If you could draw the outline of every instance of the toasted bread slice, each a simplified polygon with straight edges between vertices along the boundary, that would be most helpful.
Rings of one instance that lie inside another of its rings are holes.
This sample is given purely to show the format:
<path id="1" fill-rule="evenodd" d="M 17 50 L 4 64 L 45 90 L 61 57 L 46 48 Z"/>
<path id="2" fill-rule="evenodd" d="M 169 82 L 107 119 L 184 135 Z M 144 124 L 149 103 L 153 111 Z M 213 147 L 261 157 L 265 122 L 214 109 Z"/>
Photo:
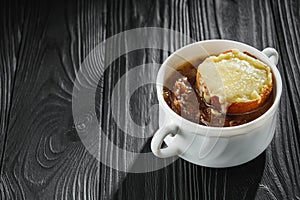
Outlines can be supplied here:
<path id="1" fill-rule="evenodd" d="M 229 50 L 217 56 L 211 56 L 205 59 L 198 67 L 196 81 L 197 86 L 200 95 L 204 98 L 207 103 L 209 103 L 223 112 L 234 114 L 243 113 L 255 110 L 263 104 L 272 90 L 272 73 L 270 67 L 254 57 L 247 53 L 243 53 L 238 50 L 235 49 Z"/>

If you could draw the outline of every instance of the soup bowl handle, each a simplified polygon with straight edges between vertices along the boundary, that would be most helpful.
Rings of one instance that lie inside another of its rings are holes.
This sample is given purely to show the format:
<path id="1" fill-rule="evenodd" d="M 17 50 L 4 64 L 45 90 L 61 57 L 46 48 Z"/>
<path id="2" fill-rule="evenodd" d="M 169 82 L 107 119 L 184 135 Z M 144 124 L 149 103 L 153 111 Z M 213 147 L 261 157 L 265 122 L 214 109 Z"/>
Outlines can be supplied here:
<path id="1" fill-rule="evenodd" d="M 158 129 L 154 135 L 151 142 L 151 149 L 154 154 L 155 155 L 160 158 L 165 158 L 179 155 L 181 153 L 178 147 L 177 147 L 173 144 L 174 145 L 170 144 L 168 147 L 164 148 L 161 148 L 161 146 L 166 136 L 171 135 L 175 138 L 178 133 L 178 131 L 179 127 L 176 125 L 172 123 L 167 125 L 166 125 Z"/>
<path id="2" fill-rule="evenodd" d="M 274 65 L 277 65 L 279 56 L 277 51 L 273 48 L 267 47 L 269 48 L 265 48 L 262 52 L 263 53 L 267 56 Z"/>

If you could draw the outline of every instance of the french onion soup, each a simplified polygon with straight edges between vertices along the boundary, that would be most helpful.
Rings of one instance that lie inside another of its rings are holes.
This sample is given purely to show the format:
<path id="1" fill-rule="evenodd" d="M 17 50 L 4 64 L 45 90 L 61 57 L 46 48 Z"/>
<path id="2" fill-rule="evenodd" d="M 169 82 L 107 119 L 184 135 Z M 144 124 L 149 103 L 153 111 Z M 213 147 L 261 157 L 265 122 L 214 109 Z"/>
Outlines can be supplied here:
<path id="1" fill-rule="evenodd" d="M 204 59 L 197 59 L 191 62 L 186 62 L 179 66 L 166 80 L 164 84 L 163 97 L 170 108 L 176 113 L 186 119 L 199 124 L 209 126 L 224 127 L 240 125 L 251 121 L 257 118 L 267 111 L 271 106 L 274 100 L 275 96 L 273 89 L 274 80 L 271 69 L 265 64 L 252 55 L 246 52 L 241 52 L 237 49 L 233 49 L 220 54 L 216 56 L 210 56 Z"/>

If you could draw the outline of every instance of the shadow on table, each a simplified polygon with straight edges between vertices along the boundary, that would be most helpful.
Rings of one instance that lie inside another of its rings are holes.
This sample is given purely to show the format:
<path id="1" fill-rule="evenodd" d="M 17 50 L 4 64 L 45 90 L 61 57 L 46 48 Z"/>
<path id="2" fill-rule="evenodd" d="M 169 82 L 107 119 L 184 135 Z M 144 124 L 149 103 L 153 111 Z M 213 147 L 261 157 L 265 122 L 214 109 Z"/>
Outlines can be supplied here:
<path id="1" fill-rule="evenodd" d="M 119 187 L 118 191 L 115 194 L 113 199 L 128 199 L 132 200 L 149 199 L 199 199 L 225 199 L 234 200 L 247 199 L 251 200 L 255 199 L 256 193 L 264 171 L 266 156 L 264 151 L 263 153 L 253 160 L 240 166 L 230 168 L 218 169 L 202 167 L 190 163 L 180 158 L 170 165 L 162 169 L 152 172 L 137 174 L 130 173 Z"/>

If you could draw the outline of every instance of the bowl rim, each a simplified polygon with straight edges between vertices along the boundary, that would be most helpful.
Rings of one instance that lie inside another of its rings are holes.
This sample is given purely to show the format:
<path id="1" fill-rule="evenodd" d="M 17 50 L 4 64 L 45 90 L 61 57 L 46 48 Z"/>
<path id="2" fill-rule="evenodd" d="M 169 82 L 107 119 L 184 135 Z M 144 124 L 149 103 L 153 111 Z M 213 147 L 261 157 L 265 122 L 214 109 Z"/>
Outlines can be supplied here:
<path id="1" fill-rule="evenodd" d="M 277 109 L 281 97 L 282 91 L 282 79 L 278 69 L 275 64 L 271 62 L 269 58 L 261 51 L 245 43 L 239 42 L 233 40 L 215 39 L 211 40 L 204 40 L 192 43 L 182 47 L 177 50 L 170 55 L 168 57 L 163 63 L 160 68 L 157 74 L 156 84 L 157 96 L 160 104 L 168 113 L 172 115 L 172 121 L 174 119 L 178 120 L 182 123 L 179 127 L 183 125 L 186 125 L 193 130 L 197 130 L 214 131 L 207 135 L 200 131 L 194 133 L 207 136 L 233 136 L 245 134 L 247 133 L 243 132 L 237 133 L 239 129 L 249 128 L 253 128 L 258 126 L 262 122 L 263 122 L 276 113 L 272 113 Z M 164 99 L 162 91 L 165 78 L 162 73 L 167 66 L 167 63 L 177 54 L 185 49 L 190 48 L 195 45 L 200 45 L 206 43 L 219 43 L 222 42 L 239 45 L 249 48 L 253 51 L 255 56 L 259 54 L 261 56 L 268 62 L 266 64 L 270 67 L 274 76 L 276 84 L 276 92 L 275 99 L 271 107 L 263 114 L 259 117 L 251 121 L 244 124 L 239 125 L 230 127 L 219 127 L 207 126 L 195 123 L 184 118 L 175 113 L 168 105 Z M 217 132 L 222 131 L 222 134 L 218 133 Z"/>

